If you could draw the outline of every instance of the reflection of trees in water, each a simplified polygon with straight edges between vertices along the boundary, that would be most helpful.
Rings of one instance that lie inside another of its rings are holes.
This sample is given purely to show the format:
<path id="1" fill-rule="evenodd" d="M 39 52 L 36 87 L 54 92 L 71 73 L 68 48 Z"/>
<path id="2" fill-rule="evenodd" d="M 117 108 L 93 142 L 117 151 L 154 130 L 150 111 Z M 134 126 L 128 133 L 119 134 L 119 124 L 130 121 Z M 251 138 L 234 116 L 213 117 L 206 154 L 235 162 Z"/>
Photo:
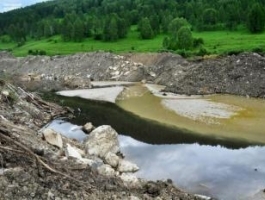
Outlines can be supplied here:
<path id="1" fill-rule="evenodd" d="M 111 125 L 117 132 L 121 134 L 130 136 L 138 140 L 151 144 L 172 144 L 189 143 L 187 144 L 195 143 L 213 145 L 221 145 L 230 148 L 235 148 L 246 147 L 253 144 L 247 141 L 237 141 L 229 139 L 223 138 L 218 138 L 202 135 L 197 134 L 187 130 L 163 125 L 157 122 L 150 120 L 144 119 L 124 110 L 116 105 L 112 103 L 88 100 L 83 99 L 75 97 L 65 97 L 59 96 L 49 93 L 50 94 L 45 94 L 45 98 L 58 102 L 64 100 L 64 106 L 68 106 L 75 109 L 79 108 L 83 111 L 79 115 L 77 111 L 75 118 L 71 120 L 72 123 L 80 125 L 83 125 L 88 122 L 92 122 L 96 126 L 105 125 L 103 124 Z"/>

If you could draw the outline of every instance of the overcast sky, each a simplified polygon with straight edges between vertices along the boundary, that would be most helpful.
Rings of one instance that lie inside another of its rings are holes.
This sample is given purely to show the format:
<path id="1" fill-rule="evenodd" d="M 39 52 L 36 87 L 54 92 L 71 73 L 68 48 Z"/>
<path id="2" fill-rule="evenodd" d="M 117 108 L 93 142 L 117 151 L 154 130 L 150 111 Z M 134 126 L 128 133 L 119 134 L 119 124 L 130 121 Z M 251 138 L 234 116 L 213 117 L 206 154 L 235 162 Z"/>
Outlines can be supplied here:
<path id="1" fill-rule="evenodd" d="M 23 7 L 37 3 L 42 2 L 47 0 L 0 0 L 0 12 L 4 12 L 18 8 Z"/>

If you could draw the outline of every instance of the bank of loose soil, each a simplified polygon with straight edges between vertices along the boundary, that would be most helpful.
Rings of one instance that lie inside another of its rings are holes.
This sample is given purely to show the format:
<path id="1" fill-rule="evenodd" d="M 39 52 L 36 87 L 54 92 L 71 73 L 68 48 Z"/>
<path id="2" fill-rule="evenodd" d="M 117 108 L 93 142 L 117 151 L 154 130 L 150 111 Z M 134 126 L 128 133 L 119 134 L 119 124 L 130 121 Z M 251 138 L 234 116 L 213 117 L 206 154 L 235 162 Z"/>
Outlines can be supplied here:
<path id="1" fill-rule="evenodd" d="M 181 56 L 169 53 L 141 53 L 117 55 L 103 52 L 85 53 L 66 56 L 55 56 L 51 57 L 45 56 L 28 56 L 24 58 L 15 58 L 9 53 L 3 51 L 0 55 L 0 68 L 2 76 L 7 77 L 13 77 L 15 81 L 26 88 L 36 90 L 58 90 L 66 88 L 87 88 L 91 87 L 90 80 L 101 81 L 144 81 L 166 85 L 166 91 L 182 94 L 207 94 L 222 93 L 264 98 L 265 94 L 265 57 L 255 53 L 244 53 L 237 55 L 218 57 L 208 57 L 189 60 L 182 58 Z"/>

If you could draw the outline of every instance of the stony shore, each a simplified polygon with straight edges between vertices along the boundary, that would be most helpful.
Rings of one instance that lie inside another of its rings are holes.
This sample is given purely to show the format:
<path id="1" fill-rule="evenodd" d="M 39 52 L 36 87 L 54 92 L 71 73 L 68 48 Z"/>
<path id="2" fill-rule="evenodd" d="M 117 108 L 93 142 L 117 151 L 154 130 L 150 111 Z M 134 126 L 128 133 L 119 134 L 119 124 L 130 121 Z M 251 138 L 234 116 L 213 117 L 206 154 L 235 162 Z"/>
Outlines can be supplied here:
<path id="1" fill-rule="evenodd" d="M 65 116 L 72 117 L 71 109 L 61 107 L 55 104 L 46 102 L 33 93 L 29 93 L 22 89 L 1 81 L 0 90 L 0 121 L 1 125 L 0 132 L 0 199 L 47 199 L 51 200 L 68 199 L 126 199 L 131 200 L 148 199 L 179 199 L 188 200 L 201 198 L 184 192 L 176 188 L 170 180 L 156 182 L 138 179 L 133 173 L 139 169 L 136 165 L 127 160 L 122 155 L 119 148 L 116 131 L 109 126 L 105 125 L 97 128 L 88 123 L 84 127 L 88 135 L 83 143 L 65 137 L 48 127 L 41 128 L 46 124 L 58 116 Z"/>

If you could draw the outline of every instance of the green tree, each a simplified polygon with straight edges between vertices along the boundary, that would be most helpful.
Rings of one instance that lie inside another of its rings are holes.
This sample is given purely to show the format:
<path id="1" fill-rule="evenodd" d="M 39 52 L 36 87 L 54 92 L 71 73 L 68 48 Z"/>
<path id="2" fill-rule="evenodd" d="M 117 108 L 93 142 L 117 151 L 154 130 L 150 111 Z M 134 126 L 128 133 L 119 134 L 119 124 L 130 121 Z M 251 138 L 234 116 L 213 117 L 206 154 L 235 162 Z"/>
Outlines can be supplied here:
<path id="1" fill-rule="evenodd" d="M 193 39 L 192 34 L 190 28 L 186 27 L 188 26 L 185 26 L 181 27 L 177 33 L 177 40 L 178 40 L 177 44 L 179 49 L 183 49 L 187 50 L 192 48 L 193 44 Z"/>
<path id="2" fill-rule="evenodd" d="M 72 39 L 76 42 L 80 42 L 84 39 L 85 35 L 84 37 L 85 28 L 84 30 L 84 25 L 79 17 L 77 17 L 73 25 L 73 36 L 72 36 L 73 38 Z"/>
<path id="3" fill-rule="evenodd" d="M 203 13 L 202 20 L 203 18 L 203 24 L 206 25 L 214 25 L 216 24 L 218 19 L 217 18 L 218 14 L 216 10 L 212 8 L 207 8 L 209 9 L 205 9 Z"/>
<path id="4" fill-rule="evenodd" d="M 249 30 L 251 33 L 255 33 L 262 32 L 264 29 L 265 22 L 264 15 L 264 11 L 261 6 L 261 5 L 257 3 L 253 5 L 249 13 L 248 18 L 247 26 Z"/>
<path id="5" fill-rule="evenodd" d="M 143 18 L 140 22 L 138 26 L 138 28 L 140 32 L 140 37 L 143 39 L 150 39 L 154 37 L 153 29 L 152 28 L 149 20 L 146 16 L 145 18 Z"/>
<path id="6" fill-rule="evenodd" d="M 103 37 L 104 41 L 115 41 L 119 38 L 118 35 L 118 27 L 117 18 L 116 14 L 111 14 L 111 16 L 106 18 L 103 32 Z"/>
<path id="7" fill-rule="evenodd" d="M 169 25 L 168 30 L 169 28 L 169 33 L 172 35 L 176 35 L 178 31 L 179 31 L 181 27 L 186 26 L 190 26 L 190 25 L 186 19 L 184 18 L 176 18 L 172 20 Z"/>

